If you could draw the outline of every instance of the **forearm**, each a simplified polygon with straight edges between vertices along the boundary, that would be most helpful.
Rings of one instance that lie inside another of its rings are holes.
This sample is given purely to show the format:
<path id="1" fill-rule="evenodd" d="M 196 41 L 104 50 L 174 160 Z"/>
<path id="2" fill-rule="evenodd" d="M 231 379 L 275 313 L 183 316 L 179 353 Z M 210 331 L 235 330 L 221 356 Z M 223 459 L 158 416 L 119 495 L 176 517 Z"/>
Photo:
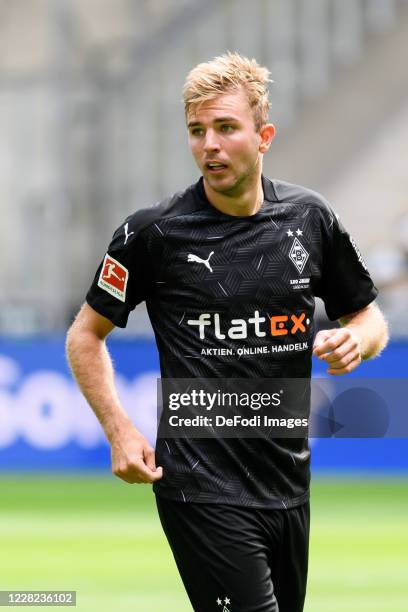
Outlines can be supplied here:
<path id="1" fill-rule="evenodd" d="M 114 380 L 114 372 L 111 359 L 104 340 L 100 339 L 89 331 L 72 331 L 68 334 L 66 347 L 68 360 L 75 378 L 81 390 L 100 422 L 106 434 L 107 438 L 111 441 L 122 432 L 133 426 L 128 416 L 122 407 L 119 399 Z"/>
<path id="2" fill-rule="evenodd" d="M 343 318 L 339 320 L 340 326 L 348 328 L 355 332 L 360 339 L 361 343 L 360 347 L 361 357 L 364 360 L 372 358 L 378 355 L 385 347 L 388 341 L 388 329 L 387 324 L 379 308 L 374 304 L 370 304 L 370 306 L 363 310 Z"/>

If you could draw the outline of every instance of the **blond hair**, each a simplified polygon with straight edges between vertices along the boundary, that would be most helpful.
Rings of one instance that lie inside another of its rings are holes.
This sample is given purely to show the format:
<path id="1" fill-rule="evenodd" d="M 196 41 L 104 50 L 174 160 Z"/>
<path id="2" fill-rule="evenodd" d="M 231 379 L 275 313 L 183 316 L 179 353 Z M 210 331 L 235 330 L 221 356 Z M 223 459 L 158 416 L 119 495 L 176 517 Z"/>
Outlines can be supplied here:
<path id="1" fill-rule="evenodd" d="M 247 97 L 249 105 L 253 112 L 255 127 L 258 132 L 267 122 L 270 104 L 268 98 L 268 82 L 272 82 L 269 78 L 269 73 L 268 69 L 259 65 L 255 59 L 249 59 L 237 53 L 226 52 L 226 54 L 219 56 L 208 62 L 199 64 L 192 69 L 187 76 L 183 89 L 183 98 L 186 118 L 190 110 L 225 93 L 231 93 L 243 89 Z"/>

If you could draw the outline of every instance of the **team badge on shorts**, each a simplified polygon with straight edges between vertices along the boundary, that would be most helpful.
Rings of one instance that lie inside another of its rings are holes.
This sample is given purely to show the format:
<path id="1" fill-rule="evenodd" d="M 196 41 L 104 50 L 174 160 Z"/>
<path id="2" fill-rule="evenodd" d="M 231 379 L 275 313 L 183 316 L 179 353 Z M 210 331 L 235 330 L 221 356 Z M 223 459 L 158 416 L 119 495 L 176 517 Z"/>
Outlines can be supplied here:
<path id="1" fill-rule="evenodd" d="M 99 287 L 118 299 L 123 302 L 125 302 L 126 296 L 126 288 L 129 274 L 127 269 L 110 255 L 106 254 L 104 260 L 101 272 L 99 277 L 98 284 Z"/>
<path id="2" fill-rule="evenodd" d="M 295 238 L 291 248 L 289 252 L 289 257 L 297 269 L 300 275 L 302 273 L 306 263 L 309 257 L 309 254 L 298 239 L 299 238 Z"/>

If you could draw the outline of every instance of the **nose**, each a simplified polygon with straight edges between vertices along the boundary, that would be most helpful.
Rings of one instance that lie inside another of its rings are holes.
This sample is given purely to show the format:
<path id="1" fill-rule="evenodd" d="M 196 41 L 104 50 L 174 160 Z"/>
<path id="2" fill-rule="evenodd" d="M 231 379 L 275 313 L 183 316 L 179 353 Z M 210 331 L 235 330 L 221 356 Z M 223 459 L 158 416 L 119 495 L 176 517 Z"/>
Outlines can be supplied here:
<path id="1" fill-rule="evenodd" d="M 205 136 L 204 148 L 205 152 L 210 153 L 208 152 L 220 151 L 220 146 L 215 131 L 211 129 L 208 129 Z"/>

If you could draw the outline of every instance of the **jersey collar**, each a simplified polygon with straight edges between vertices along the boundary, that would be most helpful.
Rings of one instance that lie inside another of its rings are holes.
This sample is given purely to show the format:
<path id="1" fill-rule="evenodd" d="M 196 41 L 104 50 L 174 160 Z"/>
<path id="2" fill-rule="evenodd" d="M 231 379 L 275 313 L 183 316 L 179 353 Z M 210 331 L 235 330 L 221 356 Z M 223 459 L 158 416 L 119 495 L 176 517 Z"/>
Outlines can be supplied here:
<path id="1" fill-rule="evenodd" d="M 214 210 L 218 212 L 216 208 L 209 202 L 207 197 L 205 191 L 203 183 L 203 177 L 201 177 L 194 186 L 194 195 L 201 207 L 210 207 Z M 273 184 L 273 182 L 263 175 L 261 177 L 264 196 L 264 201 L 273 202 L 277 202 L 278 200 Z"/>

